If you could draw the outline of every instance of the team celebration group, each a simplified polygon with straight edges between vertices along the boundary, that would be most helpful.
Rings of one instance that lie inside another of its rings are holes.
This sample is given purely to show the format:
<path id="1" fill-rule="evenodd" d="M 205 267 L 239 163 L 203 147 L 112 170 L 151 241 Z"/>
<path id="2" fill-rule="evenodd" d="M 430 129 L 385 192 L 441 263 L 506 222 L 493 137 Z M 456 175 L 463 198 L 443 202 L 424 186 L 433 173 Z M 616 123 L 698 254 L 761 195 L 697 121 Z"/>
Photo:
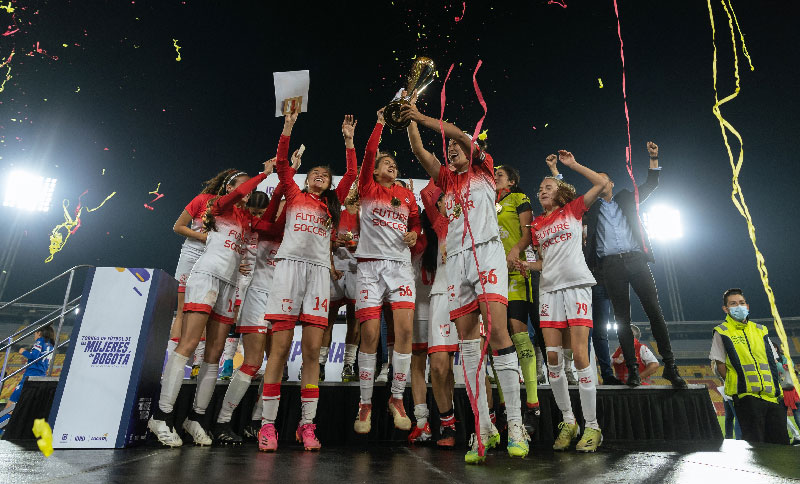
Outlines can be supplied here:
<path id="1" fill-rule="evenodd" d="M 257 437 L 260 451 L 273 452 L 279 447 L 276 426 L 283 375 L 297 324 L 302 325 L 301 417 L 295 434 L 306 450 L 320 450 L 314 424 L 319 400 L 320 362 L 326 361 L 333 323 L 342 305 L 349 306 L 343 380 L 360 381 L 360 403 L 353 409 L 355 433 L 366 434 L 371 430 L 373 390 L 383 315 L 390 328 L 391 394 L 388 405 L 396 428 L 409 431 L 411 442 L 433 439 L 428 419 L 426 365 L 441 425 L 436 443 L 443 448 L 455 446 L 453 355 L 458 350 L 479 422 L 465 458 L 467 464 L 484 461 L 483 449 L 499 446 L 500 438 L 482 364 L 484 345 L 488 344 L 495 380 L 504 401 L 509 456 L 525 457 L 538 422 L 536 351 L 527 330 L 529 315 L 539 323 L 535 337 L 544 339 L 550 387 L 563 417 L 553 449 L 582 451 L 594 452 L 603 439 L 596 415 L 596 376 L 590 366 L 589 333 L 592 326 L 592 287 L 596 282 L 582 253 L 582 216 L 611 184 L 607 176 L 580 164 L 570 152 L 563 150 L 545 160 L 554 174 L 559 163 L 589 180 L 591 188 L 581 195 L 559 175 L 544 177 L 537 192 L 540 211 L 520 189 L 520 175 L 512 166 L 496 166 L 482 139 L 474 139 L 453 124 L 421 114 L 413 100 L 401 110 L 413 153 L 431 178 L 420 194 L 423 208 L 418 207 L 412 187 L 402 182 L 394 155 L 378 149 L 385 122 L 380 109 L 359 170 L 354 140 L 355 119 L 347 115 L 342 125 L 347 167 L 336 187 L 328 165 L 310 168 L 302 187 L 294 179 L 303 149 L 290 153 L 290 136 L 300 113 L 286 113 L 276 157 L 264 163 L 264 171 L 252 177 L 240 170 L 225 170 L 207 182 L 204 190 L 187 205 L 174 229 L 186 238 L 175 275 L 179 282 L 179 306 L 158 402 L 148 426 L 162 444 L 175 447 L 183 443 L 176 430 L 173 410 L 188 362 L 203 339 L 205 348 L 192 409 L 182 427 L 197 445 L 242 442 L 230 425 L 231 415 L 262 368 L 263 395 L 253 411 L 254 424 L 244 430 Z M 211 424 L 205 421 L 231 325 L 241 336 L 245 360 L 232 376 L 220 411 Z M 565 371 L 565 352 L 575 363 L 584 427 L 580 429 L 572 410 Z M 448 141 L 445 164 L 424 147 L 420 131 L 425 129 L 435 141 L 442 129 Z M 280 181 L 271 197 L 254 189 L 274 170 Z M 403 395 L 408 381 L 412 388 L 415 424 L 405 412 Z M 237 289 L 245 273 L 250 283 L 241 295 Z M 524 381 L 526 402 L 521 401 L 520 375 Z M 648 144 L 651 156 L 658 147 Z"/>

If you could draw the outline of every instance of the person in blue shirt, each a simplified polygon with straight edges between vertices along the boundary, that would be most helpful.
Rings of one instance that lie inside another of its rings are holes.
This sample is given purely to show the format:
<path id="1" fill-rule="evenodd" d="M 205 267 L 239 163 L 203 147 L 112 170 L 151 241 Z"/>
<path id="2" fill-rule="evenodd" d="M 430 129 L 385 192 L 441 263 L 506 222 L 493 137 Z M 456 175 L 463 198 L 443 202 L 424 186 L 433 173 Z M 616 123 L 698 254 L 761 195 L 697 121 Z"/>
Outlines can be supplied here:
<path id="1" fill-rule="evenodd" d="M 51 352 L 54 346 L 54 332 L 52 326 L 47 326 L 34 333 L 36 339 L 33 346 L 27 351 L 24 347 L 19 349 L 19 353 L 25 357 L 30 364 L 44 354 Z M 32 364 L 26 368 L 22 378 L 11 395 L 6 409 L 9 410 L 15 406 L 19 399 L 24 382 L 31 376 L 46 376 L 49 364 L 53 355 L 49 355 Z M 8 418 L 8 412 L 0 420 L 0 422 Z"/>

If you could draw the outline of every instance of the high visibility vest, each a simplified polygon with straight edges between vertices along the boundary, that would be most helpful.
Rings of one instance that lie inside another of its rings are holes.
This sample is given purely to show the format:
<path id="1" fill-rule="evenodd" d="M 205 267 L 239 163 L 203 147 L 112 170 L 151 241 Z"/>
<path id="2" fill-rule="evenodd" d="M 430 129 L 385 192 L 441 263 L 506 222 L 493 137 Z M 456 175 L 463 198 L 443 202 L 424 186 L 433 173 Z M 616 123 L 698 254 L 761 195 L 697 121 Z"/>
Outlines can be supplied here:
<path id="1" fill-rule="evenodd" d="M 728 315 L 725 322 L 715 327 L 714 330 L 721 335 L 723 344 L 726 351 L 726 374 L 724 390 L 728 396 L 754 396 L 775 403 L 782 394 L 779 374 L 772 350 L 767 338 L 768 331 L 766 326 L 750 321 L 744 323 L 736 321 Z"/>

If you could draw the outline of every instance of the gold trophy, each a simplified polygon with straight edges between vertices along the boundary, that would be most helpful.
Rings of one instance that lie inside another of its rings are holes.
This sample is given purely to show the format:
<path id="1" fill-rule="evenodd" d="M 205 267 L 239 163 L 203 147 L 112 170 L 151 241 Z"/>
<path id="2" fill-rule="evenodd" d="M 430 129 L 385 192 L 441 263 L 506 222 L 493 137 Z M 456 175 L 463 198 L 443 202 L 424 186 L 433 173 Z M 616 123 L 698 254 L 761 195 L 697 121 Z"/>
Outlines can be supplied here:
<path id="1" fill-rule="evenodd" d="M 390 128 L 399 130 L 407 128 L 411 124 L 409 120 L 404 121 L 400 119 L 401 111 L 401 107 L 408 104 L 414 93 L 419 94 L 434 80 L 435 72 L 435 66 L 432 60 L 426 57 L 418 57 L 415 61 L 409 74 L 406 89 L 406 96 L 399 95 L 399 98 L 393 100 L 385 107 L 384 114 L 384 118 L 386 123 Z"/>

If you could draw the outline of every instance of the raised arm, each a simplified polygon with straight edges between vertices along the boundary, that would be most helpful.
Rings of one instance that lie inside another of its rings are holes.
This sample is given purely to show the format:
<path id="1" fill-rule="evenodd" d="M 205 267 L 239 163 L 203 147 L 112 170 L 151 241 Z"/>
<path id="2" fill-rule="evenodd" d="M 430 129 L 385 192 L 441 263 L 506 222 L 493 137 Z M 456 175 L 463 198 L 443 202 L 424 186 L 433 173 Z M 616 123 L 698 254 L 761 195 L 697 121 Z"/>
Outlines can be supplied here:
<path id="1" fill-rule="evenodd" d="M 584 203 L 588 209 L 597 199 L 600 194 L 603 190 L 608 180 L 604 177 L 591 169 L 578 163 L 570 152 L 563 150 L 559 150 L 559 160 L 566 166 L 587 178 L 593 185 L 584 195 Z"/>
<path id="2" fill-rule="evenodd" d="M 374 183 L 373 174 L 375 167 L 375 160 L 384 124 L 383 109 L 378 110 L 378 118 L 375 126 L 366 146 L 365 153 L 360 172 L 358 185 L 359 191 Z"/>
<path id="3" fill-rule="evenodd" d="M 413 153 L 423 167 L 430 176 L 435 178 L 438 177 L 441 165 L 440 161 L 430 152 L 424 148 L 417 124 L 416 122 L 412 121 L 407 129 L 410 145 Z"/>
<path id="4" fill-rule="evenodd" d="M 336 188 L 336 192 L 339 202 L 343 204 L 357 175 L 357 156 L 355 151 L 353 139 L 354 137 L 354 132 L 357 122 L 352 115 L 346 115 L 342 125 L 342 132 L 344 139 L 346 150 L 346 160 L 347 164 L 346 172 L 340 180 Z"/>
<path id="5" fill-rule="evenodd" d="M 274 191 L 267 207 L 263 215 L 259 218 L 254 218 L 252 222 L 252 229 L 259 232 L 273 232 L 275 228 L 276 222 L 275 220 L 280 206 L 281 200 L 285 192 L 286 184 L 279 182 Z M 293 172 L 295 171 L 290 168 Z"/>
<path id="6" fill-rule="evenodd" d="M 648 174 L 646 181 L 638 187 L 640 203 L 645 201 L 655 190 L 658 186 L 660 170 L 658 158 L 658 154 L 659 150 L 657 145 L 652 142 L 647 142 L 647 148 L 650 160 Z"/>
<path id="7" fill-rule="evenodd" d="M 262 181 L 272 172 L 270 168 L 268 173 L 265 162 L 265 172 L 260 173 L 241 184 L 234 190 L 216 200 L 215 205 L 216 209 L 225 209 L 233 206 L 245 196 L 257 188 L 258 184 Z"/>
<path id="8" fill-rule="evenodd" d="M 438 132 L 443 129 L 446 137 L 453 140 L 461 146 L 462 150 L 466 153 L 470 153 L 472 142 L 471 138 L 454 124 L 444 121 L 440 124 L 440 120 L 432 118 L 423 114 L 417 109 L 416 105 L 412 103 L 401 107 L 401 119 L 407 119 L 416 122 L 417 124 Z M 473 159 L 473 163 L 477 162 Z"/>
<path id="9" fill-rule="evenodd" d="M 545 161 L 553 177 L 559 177 L 559 172 L 557 166 L 557 157 L 554 153 L 547 156 Z"/>

